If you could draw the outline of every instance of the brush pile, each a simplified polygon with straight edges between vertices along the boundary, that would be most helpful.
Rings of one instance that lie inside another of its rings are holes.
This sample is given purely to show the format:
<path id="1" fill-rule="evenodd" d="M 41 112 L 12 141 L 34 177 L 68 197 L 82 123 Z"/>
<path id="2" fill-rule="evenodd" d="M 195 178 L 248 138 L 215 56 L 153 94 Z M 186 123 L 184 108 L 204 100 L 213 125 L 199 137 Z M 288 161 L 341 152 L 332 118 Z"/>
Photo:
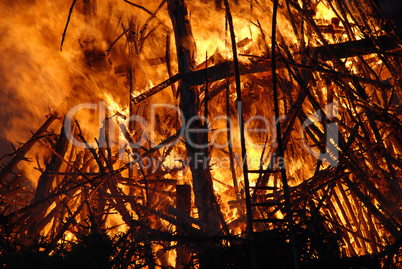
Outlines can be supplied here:
<path id="1" fill-rule="evenodd" d="M 249 260 L 256 256 L 256 267 L 293 268 L 289 225 L 293 226 L 298 260 L 302 268 L 395 268 L 401 267 L 402 221 L 402 92 L 401 39 L 392 23 L 372 1 L 279 1 L 275 17 L 271 1 L 214 1 L 167 1 L 139 4 L 128 1 L 117 1 L 105 7 L 95 1 L 73 1 L 63 35 L 63 54 L 72 36 L 78 36 L 80 58 L 71 77 L 66 108 L 51 111 L 42 125 L 27 142 L 13 148 L 13 152 L 2 157 L 0 176 L 0 243 L 1 263 L 11 268 L 23 267 L 28 260 L 33 266 L 75 268 L 250 268 Z M 287 209 L 281 174 L 271 172 L 281 165 L 285 163 L 289 192 L 290 217 Z M 284 157 L 279 158 L 274 99 L 277 98 Z M 247 154 L 250 191 L 245 184 L 242 143 Z M 239 102 L 247 136 L 242 142 L 239 124 Z M 232 49 L 231 31 L 236 33 L 236 51 Z M 254 208 L 246 207 L 248 191 Z M 248 217 L 265 220 L 251 224 Z M 272 25 L 276 25 L 276 37 L 272 40 Z M 85 26 L 77 30 L 77 17 Z M 229 17 L 233 17 L 233 30 L 230 29 Z"/>

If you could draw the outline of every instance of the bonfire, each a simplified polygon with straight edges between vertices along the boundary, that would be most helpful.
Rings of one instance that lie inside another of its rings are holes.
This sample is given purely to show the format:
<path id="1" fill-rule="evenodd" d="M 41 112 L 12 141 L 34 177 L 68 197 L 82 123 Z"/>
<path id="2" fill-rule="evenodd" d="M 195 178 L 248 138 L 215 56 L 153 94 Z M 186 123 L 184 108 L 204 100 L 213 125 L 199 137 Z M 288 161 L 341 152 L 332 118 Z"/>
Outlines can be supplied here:
<path id="1" fill-rule="evenodd" d="M 401 268 L 402 234 L 402 140 L 402 96 L 401 37 L 396 18 L 384 5 L 370 0 L 330 1 L 292 1 L 167 0 L 159 1 L 127 0 L 33 1 L 1 2 L 0 34 L 2 42 L 0 68 L 2 118 L 0 184 L 0 262 L 7 268 L 250 268 Z"/>

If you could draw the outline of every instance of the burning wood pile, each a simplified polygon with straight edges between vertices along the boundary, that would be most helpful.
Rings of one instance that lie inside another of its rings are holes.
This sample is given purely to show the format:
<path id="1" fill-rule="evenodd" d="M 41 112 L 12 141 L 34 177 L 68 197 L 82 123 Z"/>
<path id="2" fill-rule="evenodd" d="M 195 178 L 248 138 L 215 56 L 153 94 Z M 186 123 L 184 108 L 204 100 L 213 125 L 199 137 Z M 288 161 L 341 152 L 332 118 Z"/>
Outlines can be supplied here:
<path id="1" fill-rule="evenodd" d="M 33 118 L 43 112 L 40 99 L 53 108 L 43 123 L 32 136 L 3 156 L 0 174 L 0 249 L 2 265 L 11 268 L 25 268 L 27 264 L 35 267 L 122 268 L 330 268 L 401 268 L 402 209 L 401 188 L 402 165 L 401 102 L 402 95 L 401 40 L 391 19 L 385 16 L 373 1 L 221 1 L 118 1 L 74 0 L 70 7 L 55 1 L 29 2 L 27 10 L 13 20 L 14 34 L 4 31 L 5 40 L 14 41 L 6 47 L 17 51 L 31 48 L 11 37 L 30 29 L 37 50 L 23 53 L 32 71 L 4 82 L 4 93 L 24 96 L 28 90 L 35 94 L 32 107 L 40 107 Z M 2 78 L 20 70 L 17 66 L 6 69 L 2 64 Z M 2 4 L 6 13 L 11 14 L 17 4 Z M 26 108 L 23 112 L 32 114 L 35 108 Z"/>

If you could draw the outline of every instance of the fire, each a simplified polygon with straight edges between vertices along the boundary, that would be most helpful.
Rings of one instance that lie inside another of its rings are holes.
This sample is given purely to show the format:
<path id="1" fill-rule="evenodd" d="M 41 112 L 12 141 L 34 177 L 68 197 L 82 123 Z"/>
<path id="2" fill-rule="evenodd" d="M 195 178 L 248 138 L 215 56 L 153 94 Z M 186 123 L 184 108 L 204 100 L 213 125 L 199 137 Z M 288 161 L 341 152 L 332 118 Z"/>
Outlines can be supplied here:
<path id="1" fill-rule="evenodd" d="M 333 10 L 329 7 L 327 6 L 325 2 L 319 2 L 317 6 L 316 7 L 317 12 L 316 10 L 315 18 L 318 20 L 325 20 L 329 21 L 333 18 L 335 18 L 337 17 Z"/>
<path id="2" fill-rule="evenodd" d="M 270 1 L 229 2 L 239 60 L 242 113 L 245 124 L 245 146 L 242 146 L 237 89 L 228 14 L 223 1 L 186 1 L 188 14 L 172 9 L 184 1 L 111 1 L 107 3 L 84 0 L 70 4 L 63 1 L 26 2 L 23 11 L 19 3 L 1 3 L 0 34 L 4 44 L 1 48 L 0 77 L 5 98 L 1 99 L 3 126 L 1 140 L 39 142 L 31 149 L 2 147 L 1 154 L 15 150 L 9 159 L 18 159 L 7 173 L 7 161 L 0 175 L 1 187 L 11 191 L 2 195 L 2 202 L 13 195 L 9 207 L 0 207 L 16 226 L 12 232 L 18 241 L 33 245 L 36 236 L 43 236 L 60 245 L 69 241 L 79 244 L 82 234 L 105 233 L 117 251 L 110 257 L 119 267 L 124 263 L 153 268 L 204 264 L 202 254 L 210 247 L 235 245 L 252 232 L 267 235 L 271 232 L 292 230 L 293 224 L 299 233 L 309 231 L 309 242 L 340 242 L 339 257 L 377 255 L 397 240 L 402 222 L 400 215 L 400 143 L 398 136 L 401 118 L 398 52 L 400 45 L 393 43 L 368 4 L 365 9 L 332 1 L 279 1 L 276 34 L 276 65 L 278 100 L 274 100 L 272 65 L 272 6 Z M 38 128 L 46 114 L 55 122 L 31 138 L 28 130 Z M 324 254 L 303 248 L 299 258 L 304 262 Z M 219 242 L 197 244 L 193 238 L 222 236 Z M 281 157 L 276 134 L 277 123 L 281 126 L 284 153 Z M 181 21 L 174 22 L 174 16 L 183 16 L 186 33 L 176 33 Z M 291 197 L 287 198 L 281 168 L 285 169 Z M 275 119 L 274 101 L 278 101 L 279 119 Z M 250 218 L 275 220 L 250 223 Z M 246 189 L 245 167 L 251 189 Z M 14 192 L 20 189 L 26 191 L 25 197 Z M 47 254 L 58 255 L 49 246 Z M 370 16 L 370 23 L 365 23 L 365 16 Z M 289 208 L 292 220 L 288 220 Z"/>

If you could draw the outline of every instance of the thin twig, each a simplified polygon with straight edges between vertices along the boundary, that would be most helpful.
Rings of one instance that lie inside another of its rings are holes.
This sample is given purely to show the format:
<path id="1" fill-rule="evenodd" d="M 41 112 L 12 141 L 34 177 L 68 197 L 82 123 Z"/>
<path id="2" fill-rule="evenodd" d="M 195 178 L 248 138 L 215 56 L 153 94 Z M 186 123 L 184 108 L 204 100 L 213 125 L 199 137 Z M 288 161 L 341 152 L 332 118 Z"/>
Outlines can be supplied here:
<path id="1" fill-rule="evenodd" d="M 69 14 L 67 20 L 64 31 L 63 32 L 62 39 L 60 47 L 60 51 L 62 51 L 62 47 L 64 42 L 67 30 L 70 20 L 73 10 L 74 7 L 76 3 L 76 0 L 73 0 L 73 2 L 70 8 Z"/>
<path id="2" fill-rule="evenodd" d="M 122 34 L 121 34 L 114 40 L 106 51 L 108 54 L 110 51 L 120 38 L 127 33 L 128 29 L 124 29 L 126 30 L 123 30 Z"/>
<path id="3" fill-rule="evenodd" d="M 226 104 L 227 124 L 227 133 L 228 147 L 230 162 L 230 167 L 233 183 L 233 185 L 235 189 L 236 200 L 241 200 L 240 193 L 238 188 L 238 184 L 236 175 L 234 158 L 233 154 L 232 139 L 231 123 L 230 114 L 230 85 L 229 80 L 226 80 Z"/>
<path id="4" fill-rule="evenodd" d="M 166 50 L 165 52 L 166 64 L 169 77 L 171 77 L 173 76 L 171 68 L 170 45 L 170 32 L 166 37 Z M 176 95 L 176 88 L 174 83 L 172 83 L 171 86 L 173 97 L 177 96 Z"/>
<path id="5" fill-rule="evenodd" d="M 253 214 L 251 206 L 250 194 L 248 172 L 247 155 L 245 143 L 244 122 L 242 108 L 241 88 L 239 66 L 236 43 L 235 35 L 232 16 L 231 14 L 228 0 L 224 0 L 225 5 L 227 21 L 229 25 L 230 34 L 231 38 L 233 59 L 234 64 L 235 76 L 237 99 L 237 106 L 239 123 L 240 133 L 241 146 L 243 167 L 244 183 L 245 187 L 247 223 L 246 232 L 249 237 L 251 241 L 249 250 L 250 254 L 251 268 L 256 268 L 257 266 L 255 251 L 255 247 L 253 229 Z"/>
<path id="6" fill-rule="evenodd" d="M 95 160 L 96 161 L 98 165 L 102 175 L 105 175 L 106 173 L 106 172 L 102 163 L 99 157 L 96 152 L 96 150 L 89 145 L 84 137 L 83 137 L 81 129 L 79 124 L 76 118 L 75 121 L 75 122 L 79 131 L 78 135 L 82 141 L 83 141 L 85 145 L 89 150 L 92 154 L 94 156 Z"/>
<path id="7" fill-rule="evenodd" d="M 153 16 L 153 13 L 144 7 L 140 5 L 134 3 L 127 0 L 122 0 L 125 2 L 138 8 L 144 11 L 150 15 Z"/>
<path id="8" fill-rule="evenodd" d="M 279 119 L 279 109 L 277 87 L 276 60 L 275 48 L 276 46 L 276 38 L 277 16 L 278 0 L 274 0 L 273 10 L 272 25 L 272 38 L 271 53 L 272 75 L 273 88 L 274 104 L 275 115 L 276 131 L 276 138 L 277 140 L 279 157 L 282 158 L 284 157 L 284 148 L 282 142 L 282 137 Z M 292 252 L 294 267 L 296 269 L 300 268 L 297 248 L 296 244 L 296 240 L 294 232 L 293 221 L 293 213 L 291 209 L 289 189 L 287 178 L 285 164 L 281 169 L 281 173 L 284 192 L 285 198 L 285 205 L 287 217 L 289 223 L 290 243 L 292 248 Z"/>

